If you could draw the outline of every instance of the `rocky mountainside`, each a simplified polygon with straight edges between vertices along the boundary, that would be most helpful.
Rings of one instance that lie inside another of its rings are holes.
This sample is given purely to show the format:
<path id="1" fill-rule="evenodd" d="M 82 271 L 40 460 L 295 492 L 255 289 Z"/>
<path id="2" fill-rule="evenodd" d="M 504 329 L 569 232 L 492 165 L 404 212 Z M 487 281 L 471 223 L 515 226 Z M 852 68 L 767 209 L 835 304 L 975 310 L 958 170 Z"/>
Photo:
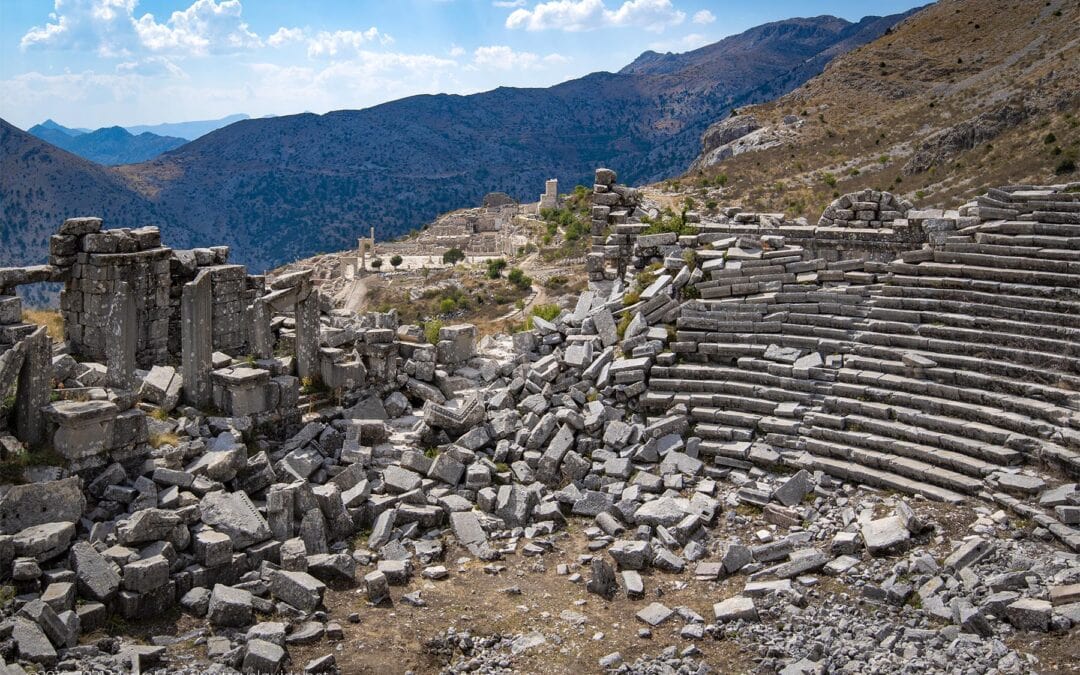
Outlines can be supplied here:
<path id="1" fill-rule="evenodd" d="M 150 162 L 119 168 L 137 191 L 136 199 L 157 204 L 166 236 L 172 227 L 194 231 L 202 242 L 225 235 L 241 261 L 263 269 L 323 251 L 352 247 L 356 236 L 375 224 L 379 238 L 391 238 L 413 230 L 440 213 L 477 202 L 488 191 L 505 191 L 519 199 L 535 199 L 547 178 L 558 177 L 564 186 L 587 181 L 596 165 L 611 163 L 621 167 L 630 182 L 654 181 L 683 171 L 697 153 L 698 139 L 708 124 L 769 82 L 784 81 L 784 91 L 815 73 L 805 71 L 808 61 L 844 45 L 871 40 L 899 17 L 851 24 L 832 16 L 772 23 L 726 39 L 716 45 L 681 56 L 649 56 L 619 73 L 596 73 L 546 89 L 501 88 L 472 96 L 416 96 L 367 109 L 241 121 L 209 134 Z"/>
<path id="2" fill-rule="evenodd" d="M 0 266 L 44 262 L 48 252 L 49 236 L 54 233 L 57 221 L 90 213 L 98 214 L 114 227 L 134 227 L 164 221 L 164 216 L 155 205 L 132 189 L 120 174 L 51 145 L 0 119 L 0 219 Z M 181 245 L 190 240 L 181 228 L 175 226 L 166 233 L 172 242 Z"/>
<path id="3" fill-rule="evenodd" d="M 62 149 L 99 164 L 110 165 L 130 164 L 147 161 L 187 143 L 187 139 L 170 136 L 162 136 L 148 132 L 134 134 L 122 127 L 116 126 L 98 129 L 88 133 L 63 127 L 54 123 L 50 125 L 37 125 L 28 129 L 29 133 Z"/>
<path id="4" fill-rule="evenodd" d="M 738 115 L 718 121 L 703 136 L 703 152 L 689 172 L 699 184 L 727 184 L 722 200 L 815 218 L 836 194 L 867 188 L 887 189 L 938 206 L 976 195 L 990 185 L 1075 180 L 1080 141 L 1080 42 L 1076 34 L 1080 13 L 1077 3 L 953 0 L 936 4 L 898 24 L 884 36 L 833 60 L 822 74 L 774 102 L 738 109 Z"/>

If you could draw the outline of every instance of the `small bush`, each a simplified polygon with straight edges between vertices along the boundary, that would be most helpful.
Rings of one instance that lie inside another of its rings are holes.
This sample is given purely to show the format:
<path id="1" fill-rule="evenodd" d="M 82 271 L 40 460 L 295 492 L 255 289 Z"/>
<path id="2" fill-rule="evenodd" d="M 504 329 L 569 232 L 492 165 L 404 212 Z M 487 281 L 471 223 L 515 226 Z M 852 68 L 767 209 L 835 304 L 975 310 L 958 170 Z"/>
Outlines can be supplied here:
<path id="1" fill-rule="evenodd" d="M 1055 174 L 1062 175 L 1075 172 L 1076 170 L 1076 165 L 1074 160 L 1070 158 L 1062 159 L 1055 168 Z"/>
<path id="2" fill-rule="evenodd" d="M 438 320 L 432 320 L 423 324 L 423 330 L 426 341 L 431 344 L 437 344 L 439 340 L 439 336 L 443 323 Z"/>
<path id="3" fill-rule="evenodd" d="M 492 279 L 499 279 L 502 271 L 507 267 L 507 263 L 505 259 L 499 258 L 497 259 L 489 260 L 487 263 L 487 276 Z"/>
<path id="4" fill-rule="evenodd" d="M 395 254 L 390 258 L 390 263 L 395 269 L 399 267 L 403 262 L 402 256 Z"/>
<path id="5" fill-rule="evenodd" d="M 1044 144 L 1049 145 L 1057 141 L 1056 135 L 1052 131 L 1045 136 L 1043 140 Z"/>
<path id="6" fill-rule="evenodd" d="M 547 321 L 552 321 L 560 314 L 561 310 L 557 304 L 544 304 L 533 307 L 531 314 L 526 321 L 526 329 L 530 331 L 533 327 L 533 317 L 539 317 Z"/>
<path id="7" fill-rule="evenodd" d="M 370 262 L 372 268 L 376 270 L 380 269 L 383 263 L 382 259 L 376 258 Z"/>
<path id="8" fill-rule="evenodd" d="M 444 253 L 442 257 L 443 264 L 455 265 L 466 258 L 465 253 L 461 250 L 457 248 L 451 248 Z"/>
<path id="9" fill-rule="evenodd" d="M 531 288 L 533 279 L 527 275 L 519 268 L 516 267 L 511 269 L 507 276 L 508 280 L 517 287 L 522 290 L 527 290 Z"/>

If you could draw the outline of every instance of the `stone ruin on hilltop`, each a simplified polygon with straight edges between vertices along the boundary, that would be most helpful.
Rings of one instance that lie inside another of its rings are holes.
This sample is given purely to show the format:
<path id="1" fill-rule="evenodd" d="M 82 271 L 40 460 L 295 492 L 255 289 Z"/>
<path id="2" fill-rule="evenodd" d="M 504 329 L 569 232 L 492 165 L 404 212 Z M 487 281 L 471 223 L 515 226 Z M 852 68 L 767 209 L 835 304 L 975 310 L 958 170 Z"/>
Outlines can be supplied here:
<path id="1" fill-rule="evenodd" d="M 45 666 L 146 667 L 165 659 L 163 648 L 132 645 L 115 654 L 74 646 L 113 615 L 135 620 L 158 616 L 178 604 L 225 634 L 217 663 L 249 672 L 276 672 L 288 663 L 284 645 L 341 633 L 342 625 L 320 613 L 328 584 L 361 582 L 371 603 L 382 603 L 421 566 L 426 579 L 445 578 L 443 532 L 480 560 L 550 553 L 568 517 L 592 520 L 589 592 L 643 598 L 646 568 L 704 583 L 744 573 L 749 579 L 740 595 L 716 604 L 713 624 L 687 617 L 686 639 L 774 617 L 813 572 L 843 576 L 925 543 L 930 525 L 910 502 L 977 503 L 1031 521 L 1037 535 L 1080 553 L 1080 380 L 1080 195 L 1073 186 L 1007 186 L 951 211 L 923 210 L 888 193 L 865 191 L 837 199 L 817 223 L 730 208 L 711 220 L 690 212 L 678 229 L 646 223 L 642 195 L 600 168 L 593 194 L 589 289 L 552 321 L 534 316 L 532 331 L 480 339 L 471 325 L 444 326 L 430 345 L 419 326 L 399 325 L 396 313 L 360 315 L 324 307 L 310 272 L 265 279 L 229 262 L 226 247 L 178 251 L 162 246 L 157 229 L 103 230 L 100 218 L 67 219 L 52 240 L 48 265 L 0 270 L 0 446 L 8 462 L 31 450 L 50 449 L 60 466 L 33 466 L 0 492 L 0 573 L 19 595 L 5 607 L 0 634 L 13 636 L 3 658 Z M 1073 555 L 1033 569 L 1021 584 L 991 576 L 1020 555 L 989 521 L 979 533 L 959 542 L 941 564 L 924 553 L 905 575 L 862 577 L 865 598 L 898 607 L 917 595 L 923 614 L 973 636 L 970 649 L 1004 630 L 1066 630 L 1080 619 L 1080 564 Z M 62 282 L 63 344 L 53 346 L 44 329 L 21 321 L 20 284 Z M 714 529 L 744 505 L 783 531 L 750 541 L 724 539 Z M 895 491 L 887 515 L 851 511 L 860 485 Z M 912 661 L 902 650 L 876 652 L 876 638 L 861 648 L 884 671 Z M 655 601 L 637 615 L 652 627 L 670 619 L 673 611 Z M 930 638 L 901 632 L 897 645 Z M 267 613 L 285 623 L 256 622 Z M 494 199 L 490 209 L 517 208 Z"/>

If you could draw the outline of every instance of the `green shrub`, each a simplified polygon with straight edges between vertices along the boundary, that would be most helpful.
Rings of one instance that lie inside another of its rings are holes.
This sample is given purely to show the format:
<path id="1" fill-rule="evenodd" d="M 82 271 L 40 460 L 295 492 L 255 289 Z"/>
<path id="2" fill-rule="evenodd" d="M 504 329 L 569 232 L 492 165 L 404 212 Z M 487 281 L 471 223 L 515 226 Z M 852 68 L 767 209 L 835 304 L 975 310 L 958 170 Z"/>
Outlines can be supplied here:
<path id="1" fill-rule="evenodd" d="M 533 327 L 533 317 L 539 317 L 547 321 L 552 321 L 560 314 L 561 310 L 557 304 L 545 304 L 532 307 L 531 315 L 526 319 L 526 329 L 530 331 Z"/>
<path id="2" fill-rule="evenodd" d="M 390 258 L 390 263 L 395 269 L 399 267 L 403 262 L 402 256 L 395 254 Z"/>
<path id="3" fill-rule="evenodd" d="M 490 260 L 487 263 L 487 276 L 492 279 L 496 279 L 500 278 L 502 270 L 503 270 L 507 267 L 507 263 L 505 259 L 500 258 L 496 259 Z"/>
<path id="4" fill-rule="evenodd" d="M 511 269 L 507 276 L 508 280 L 520 289 L 525 290 L 531 288 L 533 279 L 527 275 L 519 268 L 516 267 Z"/>
<path id="5" fill-rule="evenodd" d="M 444 324 L 438 320 L 431 320 L 422 325 L 426 341 L 431 344 L 437 344 L 439 340 L 439 334 Z"/>
<path id="6" fill-rule="evenodd" d="M 451 248 L 444 253 L 442 257 L 443 264 L 455 265 L 466 258 L 465 253 L 461 250 L 457 248 Z"/>
<path id="7" fill-rule="evenodd" d="M 1076 165 L 1074 160 L 1070 158 L 1062 159 L 1055 168 L 1055 173 L 1058 175 L 1062 175 L 1074 172 L 1076 169 Z"/>

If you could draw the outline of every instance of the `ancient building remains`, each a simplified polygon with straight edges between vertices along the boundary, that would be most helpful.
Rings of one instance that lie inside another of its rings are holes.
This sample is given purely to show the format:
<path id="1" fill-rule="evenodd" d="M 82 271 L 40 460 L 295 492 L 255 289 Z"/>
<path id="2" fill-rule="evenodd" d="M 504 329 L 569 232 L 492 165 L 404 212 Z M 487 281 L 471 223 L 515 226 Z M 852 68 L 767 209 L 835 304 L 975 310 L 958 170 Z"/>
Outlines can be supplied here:
<path id="1" fill-rule="evenodd" d="M 588 572 L 584 592 L 643 604 L 636 618 L 652 628 L 681 615 L 680 639 L 706 639 L 705 619 L 690 608 L 670 609 L 652 592 L 674 581 L 712 593 L 720 581 L 735 594 L 711 607 L 717 632 L 789 631 L 790 617 L 834 610 L 840 601 L 805 602 L 825 574 L 850 587 L 879 623 L 853 627 L 862 642 L 876 646 L 885 627 L 893 647 L 869 650 L 893 670 L 911 669 L 910 650 L 927 649 L 943 664 L 962 646 L 983 664 L 1021 662 L 1003 637 L 1071 629 L 1080 610 L 1075 551 L 1080 553 L 1080 310 L 1080 186 L 1007 186 L 951 211 L 919 211 L 874 192 L 848 195 L 819 226 L 732 210 L 714 218 L 687 217 L 677 232 L 651 230 L 642 196 L 600 169 L 594 191 L 590 287 L 551 320 L 534 315 L 531 330 L 479 339 L 474 326 L 400 326 L 395 312 L 361 315 L 324 307 L 310 269 L 266 279 L 238 275 L 224 256 L 203 248 L 180 276 L 149 232 L 109 232 L 83 219 L 66 222 L 62 264 L 0 270 L 0 393 L 4 394 L 0 449 L 7 454 L 48 446 L 63 466 L 34 466 L 0 493 L 0 577 L 15 588 L 5 657 L 28 664 L 119 671 L 152 657 L 181 666 L 158 645 L 127 645 L 119 657 L 78 641 L 118 616 L 130 621 L 154 619 L 178 606 L 213 629 L 207 644 L 229 668 L 278 673 L 288 666 L 288 645 L 346 634 L 326 596 L 332 586 L 358 587 L 374 616 L 403 599 L 420 605 L 420 593 L 400 593 L 422 564 L 424 581 L 448 577 L 443 556 L 545 556 L 567 539 L 555 534 L 572 518 L 587 518 L 588 556 L 550 573 Z M 76 341 L 53 346 L 43 328 L 24 324 L 14 289 L 23 283 L 71 282 L 75 264 L 83 265 L 77 291 L 104 315 L 92 323 L 74 308 L 76 328 L 95 327 L 105 337 L 99 361 L 73 359 Z M 977 522 L 956 534 L 930 502 L 958 505 Z M 883 261 L 906 228 L 915 244 Z M 165 308 L 153 339 L 141 322 L 159 318 L 147 307 Z M 242 352 L 229 354 L 214 345 L 243 339 Z M 324 656 L 304 667 L 309 673 L 331 670 Z M 753 542 L 732 537 L 731 522 L 752 533 Z M 846 246 L 825 252 L 814 234 Z M 167 347 L 173 324 L 180 334 L 177 354 Z M 161 363 L 139 362 L 166 344 Z M 245 306 L 215 313 L 217 299 Z M 242 312 L 240 332 L 228 319 Z"/>

